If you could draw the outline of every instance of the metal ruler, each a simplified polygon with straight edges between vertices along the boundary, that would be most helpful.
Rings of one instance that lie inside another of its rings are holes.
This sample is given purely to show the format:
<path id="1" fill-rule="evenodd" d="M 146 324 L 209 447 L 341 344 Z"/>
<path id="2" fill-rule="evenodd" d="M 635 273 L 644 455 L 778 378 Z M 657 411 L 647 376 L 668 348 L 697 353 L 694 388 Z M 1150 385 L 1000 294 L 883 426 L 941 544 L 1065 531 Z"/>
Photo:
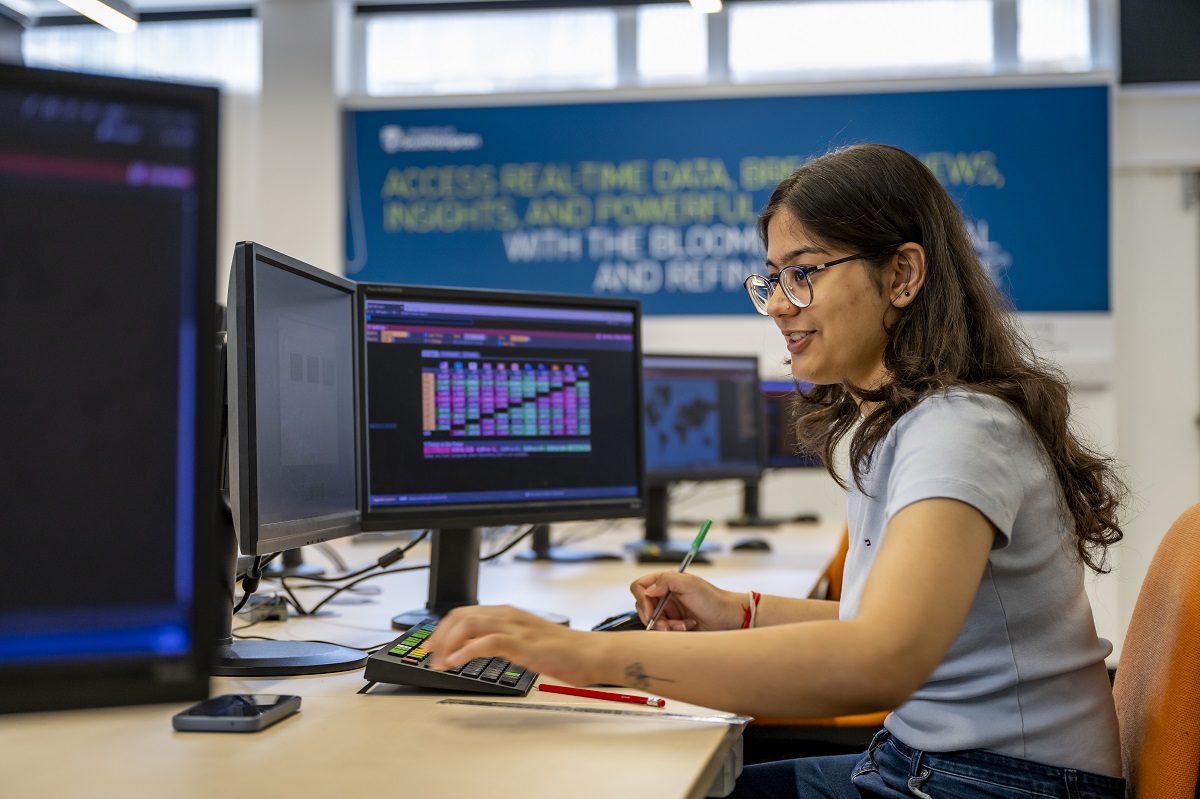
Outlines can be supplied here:
<path id="1" fill-rule="evenodd" d="M 587 705 L 579 705 L 517 702 L 490 700 L 458 699 L 442 699 L 437 704 L 465 705 L 469 706 L 506 708 L 510 709 L 626 716 L 630 716 L 681 721 L 724 724 L 734 726 L 740 726 L 752 721 L 754 717 L 716 714 L 698 715 L 665 712 L 645 711 Z"/>

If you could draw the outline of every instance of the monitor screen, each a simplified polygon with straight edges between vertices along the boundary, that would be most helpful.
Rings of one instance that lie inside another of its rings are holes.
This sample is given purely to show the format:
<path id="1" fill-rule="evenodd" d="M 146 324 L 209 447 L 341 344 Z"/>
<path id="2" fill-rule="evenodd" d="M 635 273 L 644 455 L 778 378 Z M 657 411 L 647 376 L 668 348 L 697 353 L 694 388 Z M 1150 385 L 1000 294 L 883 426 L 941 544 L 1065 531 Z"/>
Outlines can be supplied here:
<path id="1" fill-rule="evenodd" d="M 637 302 L 600 298 L 359 284 L 360 312 L 364 332 L 365 522 L 369 528 L 455 527 L 641 515 L 644 500 L 640 414 L 640 310 Z"/>
<path id="2" fill-rule="evenodd" d="M 211 583 L 217 488 L 217 402 L 215 364 L 217 90 L 0 65 L 0 246 L 4 254 L 4 287 L 0 294 L 0 342 L 6 382 L 0 394 L 0 480 L 5 494 L 5 576 L 0 582 L 0 711 L 180 700 L 206 696 L 215 585 Z"/>
<path id="3" fill-rule="evenodd" d="M 358 479 L 355 284 L 254 242 L 237 245 L 229 283 L 228 318 L 230 498 L 241 550 L 246 555 L 265 555 L 360 532 Z"/>
<path id="4" fill-rule="evenodd" d="M 765 380 L 761 383 L 765 404 L 764 429 L 766 440 L 766 467 L 771 469 L 782 468 L 823 468 L 820 459 L 813 455 L 802 455 L 798 453 L 798 443 L 791 408 L 796 395 L 796 383 L 786 380 Z M 805 390 L 810 386 L 802 384 Z"/>
<path id="5" fill-rule="evenodd" d="M 647 354 L 644 359 L 644 378 L 646 445 L 646 464 L 649 481 L 658 483 L 682 480 L 756 479 L 762 471 L 762 441 L 761 432 L 763 408 L 759 385 L 757 356 L 673 355 Z"/>

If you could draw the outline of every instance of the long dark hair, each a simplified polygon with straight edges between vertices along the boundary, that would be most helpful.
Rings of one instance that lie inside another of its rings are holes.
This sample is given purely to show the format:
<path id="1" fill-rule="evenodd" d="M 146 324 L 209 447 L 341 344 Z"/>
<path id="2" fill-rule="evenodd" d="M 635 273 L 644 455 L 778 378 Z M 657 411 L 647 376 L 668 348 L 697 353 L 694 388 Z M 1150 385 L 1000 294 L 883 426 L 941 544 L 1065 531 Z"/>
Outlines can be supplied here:
<path id="1" fill-rule="evenodd" d="M 1082 561 L 1095 572 L 1107 573 L 1107 547 L 1123 538 L 1118 515 L 1127 490 L 1112 459 L 1082 443 L 1069 428 L 1069 386 L 1061 371 L 1043 361 L 1019 331 L 1008 303 L 979 261 L 959 209 L 929 169 L 905 151 L 881 144 L 862 144 L 839 149 L 802 165 L 776 187 L 758 220 L 758 232 L 765 244 L 771 219 L 784 208 L 824 247 L 884 255 L 867 259 L 878 290 L 883 291 L 881 269 L 903 243 L 913 242 L 925 248 L 926 276 L 921 290 L 890 327 L 884 353 L 885 384 L 874 389 L 843 384 L 816 386 L 799 394 L 796 407 L 798 437 L 803 450 L 819 455 L 833 478 L 844 488 L 847 482 L 835 471 L 833 454 L 840 441 L 858 425 L 849 446 L 851 472 L 859 488 L 875 449 L 899 418 L 928 395 L 953 387 L 967 388 L 1004 400 L 1028 424 L 1058 480 L 1066 510 L 1074 520 L 1075 547 Z M 860 422 L 858 398 L 875 406 Z"/>

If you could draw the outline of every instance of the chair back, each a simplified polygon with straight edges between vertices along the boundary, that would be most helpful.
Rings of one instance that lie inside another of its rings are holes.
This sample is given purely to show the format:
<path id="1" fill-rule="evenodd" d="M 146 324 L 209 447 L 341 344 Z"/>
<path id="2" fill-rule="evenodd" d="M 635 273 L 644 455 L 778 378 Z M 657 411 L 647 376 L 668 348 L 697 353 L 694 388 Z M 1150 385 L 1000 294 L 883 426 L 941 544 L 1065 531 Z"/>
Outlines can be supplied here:
<path id="1" fill-rule="evenodd" d="M 1200 796 L 1197 771 L 1200 766 L 1200 549 L 1200 503 L 1187 509 L 1169 529 L 1156 550 L 1143 581 L 1123 645 L 1114 682 L 1114 695 L 1119 723 L 1123 764 L 1129 796 L 1135 799 L 1195 799 Z"/>
<path id="2" fill-rule="evenodd" d="M 813 591 L 809 594 L 809 598 L 839 601 L 841 597 L 843 582 L 843 574 L 848 551 L 848 525 L 843 528 L 842 535 L 838 547 L 827 564 Z"/>

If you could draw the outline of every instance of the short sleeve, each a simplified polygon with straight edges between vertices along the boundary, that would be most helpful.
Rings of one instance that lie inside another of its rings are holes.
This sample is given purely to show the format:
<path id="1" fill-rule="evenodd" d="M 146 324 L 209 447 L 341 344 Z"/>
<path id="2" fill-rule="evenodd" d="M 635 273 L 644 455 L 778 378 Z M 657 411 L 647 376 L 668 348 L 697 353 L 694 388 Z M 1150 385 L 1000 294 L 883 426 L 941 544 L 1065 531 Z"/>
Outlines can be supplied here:
<path id="1" fill-rule="evenodd" d="M 1040 464 L 1034 439 L 1026 424 L 1003 401 L 986 395 L 953 393 L 929 397 L 896 422 L 893 468 L 887 489 L 885 516 L 889 520 L 906 506 L 925 499 L 948 498 L 967 503 L 982 513 L 1000 532 L 992 548 L 1005 548 L 1011 540 L 1014 521 L 1028 490 L 1031 463 Z"/>

